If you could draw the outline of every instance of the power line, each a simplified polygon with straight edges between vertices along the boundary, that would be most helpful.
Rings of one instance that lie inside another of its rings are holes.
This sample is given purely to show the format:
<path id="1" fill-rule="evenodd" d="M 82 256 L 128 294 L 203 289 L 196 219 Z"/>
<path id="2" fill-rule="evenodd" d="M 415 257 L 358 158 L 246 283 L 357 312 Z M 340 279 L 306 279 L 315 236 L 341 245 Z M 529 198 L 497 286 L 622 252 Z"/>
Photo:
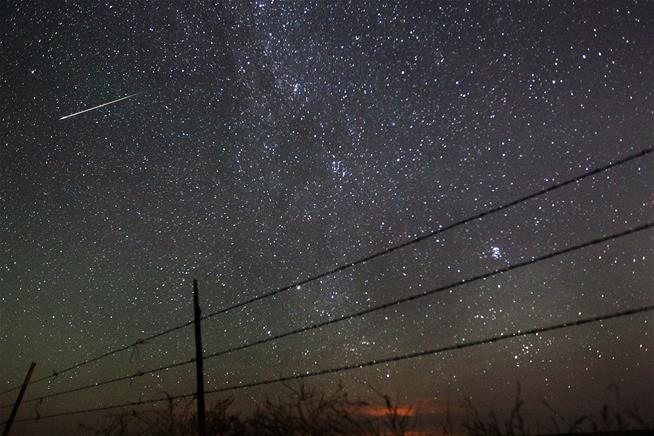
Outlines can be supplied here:
<path id="1" fill-rule="evenodd" d="M 585 173 L 579 176 L 552 185 L 546 188 L 512 201 L 453 223 L 389 248 L 341 265 L 332 269 L 274 290 L 210 313 L 201 317 L 201 321 L 276 295 L 364 263 L 427 239 L 447 231 L 514 206 L 521 203 L 580 181 L 654 152 L 654 146 L 641 151 Z M 93 358 L 88 359 L 61 370 L 55 371 L 50 375 L 41 377 L 30 382 L 30 385 L 53 378 L 65 373 L 142 344 L 192 325 L 194 321 L 188 321 L 184 323 L 147 337 L 138 340 L 131 344 L 114 349 Z M 0 392 L 0 395 L 20 389 L 20 385 Z"/>
<path id="2" fill-rule="evenodd" d="M 583 325 L 637 314 L 654 310 L 654 304 L 638 308 L 558 324 L 505 334 L 503 334 L 480 340 L 456 344 L 448 346 L 381 358 L 355 364 L 347 365 L 299 374 L 224 387 L 206 391 L 207 394 L 213 394 L 272 384 L 309 378 L 324 375 L 337 373 L 416 358 L 488 344 L 510 339 L 574 327 Z M 56 417 L 60 417 L 127 407 L 134 407 L 142 405 L 194 397 L 194 392 L 175 396 L 117 404 L 93 408 L 83 409 L 40 416 L 36 418 L 24 418 L 15 422 L 25 422 Z"/>
<path id="3" fill-rule="evenodd" d="M 627 230 L 598 238 L 563 249 L 559 250 L 496 270 L 454 282 L 416 294 L 375 306 L 353 313 L 310 325 L 283 333 L 205 355 L 202 359 L 206 360 L 246 349 L 312 330 L 321 328 L 325 326 L 360 317 L 370 313 L 385 309 L 407 302 L 489 278 L 500 274 L 585 248 L 619 238 L 654 227 L 654 221 Z M 196 359 L 190 359 L 185 361 L 179 362 L 156 368 L 91 384 L 34 398 L 22 403 L 31 403 L 58 396 L 90 389 L 116 382 L 133 379 L 146 375 L 194 363 Z M 11 403 L 0 407 L 1 408 L 11 407 Z"/>

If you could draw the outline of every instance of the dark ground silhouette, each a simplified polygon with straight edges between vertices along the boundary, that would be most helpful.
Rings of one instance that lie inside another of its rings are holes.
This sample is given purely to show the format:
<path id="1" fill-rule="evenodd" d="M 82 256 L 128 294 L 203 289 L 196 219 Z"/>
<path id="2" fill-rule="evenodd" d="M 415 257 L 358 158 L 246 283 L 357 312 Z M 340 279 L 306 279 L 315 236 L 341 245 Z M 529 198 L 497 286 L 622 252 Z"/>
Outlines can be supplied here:
<path id="1" fill-rule="evenodd" d="M 513 408 L 507 414 L 501 415 L 494 411 L 482 412 L 468 399 L 464 399 L 463 405 L 453 408 L 449 400 L 436 421 L 422 424 L 420 408 L 401 406 L 387 395 L 379 394 L 378 405 L 351 398 L 341 384 L 331 392 L 324 392 L 301 384 L 285 386 L 277 398 L 268 398 L 251 416 L 245 417 L 229 411 L 234 398 L 221 399 L 211 404 L 206 413 L 207 435 L 249 436 L 260 435 L 318 435 L 471 435 L 475 436 L 498 435 L 575 434 L 621 434 L 654 428 L 654 420 L 645 418 L 636 405 L 623 405 L 617 387 L 610 386 L 614 398 L 603 406 L 597 414 L 569 415 L 560 412 L 545 401 L 542 405 L 549 414 L 545 420 L 535 420 L 527 410 L 518 384 Z M 93 427 L 81 426 L 89 435 L 100 436 L 190 436 L 198 434 L 194 402 L 170 399 L 163 410 L 135 410 L 108 416 L 104 423 Z"/>

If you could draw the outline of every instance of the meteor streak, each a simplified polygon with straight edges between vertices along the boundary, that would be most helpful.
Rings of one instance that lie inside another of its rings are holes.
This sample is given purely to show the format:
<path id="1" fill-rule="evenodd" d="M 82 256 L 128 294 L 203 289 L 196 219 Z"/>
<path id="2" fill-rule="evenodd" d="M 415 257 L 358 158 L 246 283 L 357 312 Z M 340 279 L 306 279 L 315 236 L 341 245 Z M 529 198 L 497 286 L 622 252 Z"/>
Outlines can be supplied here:
<path id="1" fill-rule="evenodd" d="M 136 93 L 126 96 L 122 97 L 112 101 L 104 103 L 94 107 L 86 109 L 83 110 L 72 114 L 61 117 L 59 120 L 62 120 L 73 117 L 80 114 L 100 108 L 109 105 L 116 103 L 122 100 L 128 99 L 135 96 L 139 94 L 140 93 Z"/>

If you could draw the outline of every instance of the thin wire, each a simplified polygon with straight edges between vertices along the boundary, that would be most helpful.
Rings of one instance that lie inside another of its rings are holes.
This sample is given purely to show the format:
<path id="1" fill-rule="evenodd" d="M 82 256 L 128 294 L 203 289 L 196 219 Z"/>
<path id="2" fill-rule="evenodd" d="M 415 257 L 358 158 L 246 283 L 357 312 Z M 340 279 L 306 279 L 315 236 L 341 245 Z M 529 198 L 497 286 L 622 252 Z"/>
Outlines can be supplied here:
<path id="1" fill-rule="evenodd" d="M 556 251 L 499 269 L 455 282 L 416 294 L 346 315 L 321 322 L 287 332 L 216 352 L 203 356 L 203 361 L 242 350 L 326 326 L 366 315 L 370 313 L 385 309 L 410 301 L 462 286 L 513 270 L 537 263 L 558 256 L 605 242 L 626 236 L 633 233 L 645 230 L 654 226 L 654 221 L 624 231 L 599 238 Z M 193 358 L 188 360 L 171 364 L 146 371 L 140 371 L 134 374 L 120 377 L 38 397 L 22 402 L 30 403 L 66 394 L 94 388 L 123 380 L 132 379 L 146 375 L 190 364 L 197 360 Z M 13 404 L 4 404 L 1 408 L 11 407 Z"/>
<path id="2" fill-rule="evenodd" d="M 460 343 L 448 346 L 377 359 L 355 364 L 347 365 L 321 370 L 271 379 L 225 387 L 206 391 L 205 394 L 213 394 L 278 383 L 309 378 L 324 375 L 342 372 L 432 355 L 488 344 L 510 339 L 574 327 L 583 325 L 637 314 L 654 310 L 654 304 L 637 308 L 559 324 L 506 334 L 502 334 L 488 338 L 470 342 Z M 43 415 L 38 418 L 25 418 L 14 421 L 21 422 L 35 421 L 49 418 L 67 416 L 126 407 L 130 407 L 194 397 L 194 392 L 175 396 L 117 404 L 93 408 Z"/>
<path id="3" fill-rule="evenodd" d="M 638 308 L 610 314 L 592 317 L 545 327 L 536 328 L 524 331 L 515 332 L 507 335 L 503 334 L 480 340 L 456 344 L 444 347 L 414 352 L 401 355 L 372 360 L 364 363 L 354 364 L 289 376 L 249 383 L 210 390 L 205 393 L 209 394 L 218 393 L 271 384 L 296 380 L 357 369 L 410 359 L 487 344 L 509 339 L 552 331 L 620 317 L 632 315 L 648 311 L 654 310 L 654 305 L 649 305 Z"/>
<path id="4" fill-rule="evenodd" d="M 509 271 L 530 265 L 565 254 L 594 245 L 626 236 L 630 234 L 648 229 L 654 226 L 654 222 L 650 222 L 622 232 L 602 237 L 580 244 L 533 258 L 529 260 L 507 266 L 503 268 L 448 284 L 416 294 L 371 307 L 360 311 L 314 324 L 274 336 L 269 337 L 245 344 L 209 354 L 204 359 L 212 358 L 231 353 L 305 332 L 352 319 L 418 299 L 492 277 Z"/>
<path id="5" fill-rule="evenodd" d="M 168 334 L 185 327 L 193 324 L 193 320 L 176 327 L 170 328 L 161 332 L 143 339 L 138 340 L 133 343 L 107 352 L 93 358 L 88 359 L 61 370 L 55 371 L 50 375 L 39 378 L 30 382 L 29 385 L 53 378 L 55 378 L 62 374 L 87 365 L 131 348 L 135 346 L 143 344 L 151 340 Z M 20 388 L 19 386 L 0 392 L 1 395 L 14 391 Z"/>
<path id="6" fill-rule="evenodd" d="M 564 187 L 649 154 L 654 152 L 654 146 L 585 173 L 581 175 L 553 185 L 510 202 L 453 223 L 405 242 L 329 270 L 275 290 L 249 299 L 225 308 L 210 313 L 201 317 L 202 321 L 258 301 L 262 300 L 320 279 L 364 263 L 379 257 L 393 252 L 473 221 L 509 208 L 521 203 Z M 192 325 L 194 321 L 188 321 L 148 337 L 140 339 L 131 344 L 123 346 L 100 355 L 83 361 L 64 369 L 31 381 L 29 385 L 41 382 L 105 358 L 160 337 Z M 20 389 L 21 384 L 14 387 L 0 392 L 1 395 Z"/>
<path id="7" fill-rule="evenodd" d="M 64 395 L 91 389 L 126 380 L 132 380 L 147 375 L 187 365 L 193 363 L 197 359 L 193 358 L 188 360 L 175 363 L 144 371 L 139 371 L 135 373 L 128 375 L 93 383 L 86 385 L 37 397 L 24 401 L 21 403 L 26 404 Z M 12 407 L 14 403 L 1 405 L 0 409 Z"/>
<path id="8" fill-rule="evenodd" d="M 202 320 L 207 319 L 244 306 L 260 300 L 265 299 L 294 288 L 300 287 L 311 282 L 356 266 L 406 247 L 417 243 L 449 230 L 498 212 L 547 193 L 577 182 L 583 179 L 597 174 L 609 169 L 653 152 L 654 146 L 629 156 L 571 179 L 564 181 L 500 206 L 488 210 L 456 222 L 436 230 L 402 243 L 359 259 L 342 265 L 314 276 L 296 282 L 278 289 L 249 299 L 225 308 L 217 310 L 202 317 Z"/>

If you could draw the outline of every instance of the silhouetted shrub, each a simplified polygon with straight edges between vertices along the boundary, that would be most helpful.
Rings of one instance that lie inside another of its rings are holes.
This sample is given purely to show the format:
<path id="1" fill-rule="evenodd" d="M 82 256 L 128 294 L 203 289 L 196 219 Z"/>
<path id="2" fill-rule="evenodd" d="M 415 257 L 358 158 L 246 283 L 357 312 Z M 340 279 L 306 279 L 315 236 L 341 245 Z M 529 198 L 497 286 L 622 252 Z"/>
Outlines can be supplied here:
<path id="1" fill-rule="evenodd" d="M 251 417 L 244 418 L 237 414 L 228 412 L 233 403 L 233 398 L 222 399 L 213 403 L 206 412 L 207 434 L 231 436 L 333 436 L 337 435 L 402 436 L 410 433 L 416 426 L 416 413 L 412 407 L 401 407 L 386 394 L 378 394 L 383 401 L 382 405 L 372 405 L 366 402 L 350 398 L 343 387 L 339 384 L 332 392 L 323 392 L 300 383 L 296 385 L 285 385 L 277 398 L 267 398 Z M 608 388 L 615 392 L 615 400 L 603 405 L 598 415 L 564 416 L 548 403 L 543 402 L 548 414 L 546 423 L 533 419 L 528 423 L 525 403 L 522 399 L 521 390 L 518 383 L 514 406 L 508 414 L 502 418 L 492 409 L 485 418 L 469 398 L 464 400 L 462 429 L 457 428 L 453 421 L 448 398 L 446 411 L 436 434 L 448 435 L 466 433 L 473 436 L 519 436 L 532 434 L 613 431 L 617 432 L 635 429 L 648 429 L 654 427 L 654 423 L 646 420 L 635 405 L 623 408 L 619 390 L 613 385 Z M 170 397 L 164 408 L 152 410 L 132 411 L 111 416 L 99 427 L 81 427 L 93 436 L 192 436 L 197 434 L 197 419 L 194 409 L 194 400 L 174 400 Z"/>

